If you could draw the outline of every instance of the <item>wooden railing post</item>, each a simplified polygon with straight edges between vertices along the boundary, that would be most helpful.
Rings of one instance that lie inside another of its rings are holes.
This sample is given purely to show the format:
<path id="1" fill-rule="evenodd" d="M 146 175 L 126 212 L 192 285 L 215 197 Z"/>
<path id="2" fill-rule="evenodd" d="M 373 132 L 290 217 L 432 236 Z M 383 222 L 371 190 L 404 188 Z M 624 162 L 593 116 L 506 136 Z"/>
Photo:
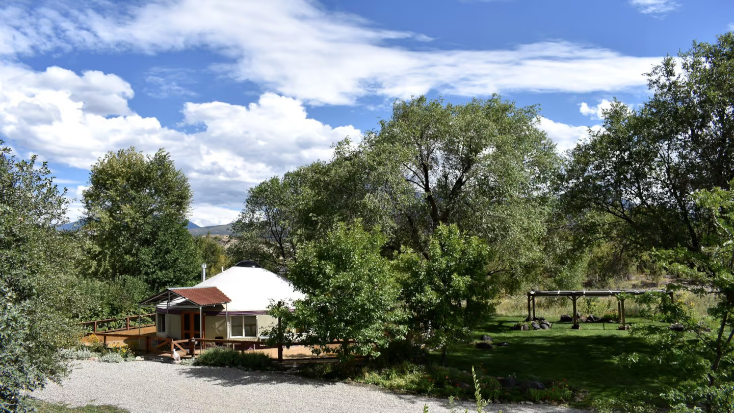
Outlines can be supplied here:
<path id="1" fill-rule="evenodd" d="M 130 317 L 126 317 L 126 331 L 129 331 L 130 329 Z"/>
<path id="2" fill-rule="evenodd" d="M 93 331 L 96 335 L 97 331 L 97 321 L 94 321 L 93 327 Z"/>
<path id="3" fill-rule="evenodd" d="M 195 339 L 193 338 L 190 339 L 189 350 L 189 355 L 194 356 L 195 354 Z"/>

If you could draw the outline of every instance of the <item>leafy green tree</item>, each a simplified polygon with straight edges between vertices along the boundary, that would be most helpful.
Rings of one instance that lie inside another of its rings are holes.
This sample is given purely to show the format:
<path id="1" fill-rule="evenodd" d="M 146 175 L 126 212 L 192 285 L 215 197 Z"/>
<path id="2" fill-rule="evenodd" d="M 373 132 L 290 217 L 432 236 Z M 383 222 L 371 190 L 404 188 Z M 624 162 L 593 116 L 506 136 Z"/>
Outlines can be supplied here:
<path id="1" fill-rule="evenodd" d="M 405 331 L 401 324 L 405 314 L 399 304 L 400 290 L 392 264 L 380 255 L 380 251 L 386 240 L 383 234 L 375 230 L 369 232 L 361 229 L 361 224 L 358 220 L 353 225 L 339 224 L 322 239 L 303 243 L 298 250 L 298 258 L 290 269 L 289 276 L 296 288 L 306 294 L 306 299 L 295 301 L 294 324 L 304 329 L 304 341 L 324 351 L 333 351 L 323 347 L 334 342 L 343 344 L 335 352 L 345 359 L 354 353 L 361 355 L 379 355 L 379 348 L 384 348 L 392 338 L 401 337 Z"/>
<path id="2" fill-rule="evenodd" d="M 484 242 L 477 237 L 469 237 L 461 233 L 457 225 L 439 225 L 433 235 L 428 250 L 431 259 L 427 260 L 420 254 L 409 252 L 401 256 L 401 266 L 404 270 L 404 275 L 400 278 L 403 289 L 403 299 L 412 315 L 412 330 L 419 333 L 430 347 L 436 347 L 441 349 L 443 365 L 450 347 L 458 341 L 465 340 L 470 337 L 471 329 L 494 311 L 492 300 L 499 290 L 487 274 L 487 267 L 491 260 L 491 252 Z"/>
<path id="3" fill-rule="evenodd" d="M 600 228 L 599 234 L 611 233 L 642 251 L 652 248 L 674 248 L 680 245 L 692 251 L 700 251 L 706 231 L 700 218 L 700 210 L 690 196 L 696 191 L 717 187 L 728 189 L 730 180 L 734 177 L 734 123 L 731 116 L 731 108 L 734 101 L 734 33 L 720 35 L 716 44 L 694 43 L 692 49 L 679 55 L 678 60 L 668 57 L 648 75 L 652 97 L 637 111 L 616 101 L 606 115 L 603 129 L 591 133 L 589 140 L 575 147 L 566 168 L 564 199 L 569 213 L 600 212 L 614 218 L 605 227 L 617 229 L 607 232 Z"/>
<path id="4" fill-rule="evenodd" d="M 203 262 L 207 264 L 206 273 L 207 273 L 207 277 L 216 275 L 222 272 L 222 268 L 227 265 L 227 258 L 225 248 L 214 238 L 209 233 L 205 236 L 197 237 L 195 239 L 195 243 Z"/>
<path id="5" fill-rule="evenodd" d="M 161 149 L 154 156 L 147 156 L 130 148 L 115 153 L 110 152 L 93 166 L 90 176 L 90 187 L 84 192 L 83 203 L 85 207 L 84 230 L 89 233 L 92 241 L 89 253 L 94 264 L 90 272 L 100 279 L 122 282 L 127 277 L 144 281 L 152 290 L 193 281 L 197 277 L 200 261 L 193 239 L 186 229 L 186 216 L 190 209 L 192 193 L 185 175 L 175 167 L 168 153 Z"/>
<path id="6" fill-rule="evenodd" d="M 65 313 L 68 309 L 64 297 L 69 292 L 69 281 L 72 277 L 73 266 L 68 254 L 71 245 L 68 234 L 59 233 L 55 227 L 65 220 L 66 201 L 53 183 L 46 165 L 38 165 L 33 157 L 28 161 L 16 158 L 8 147 L 0 147 L 0 411 L 25 411 L 29 408 L 23 392 L 42 387 L 47 379 L 58 381 L 67 369 L 59 354 L 57 348 L 71 344 L 76 329 Z"/>

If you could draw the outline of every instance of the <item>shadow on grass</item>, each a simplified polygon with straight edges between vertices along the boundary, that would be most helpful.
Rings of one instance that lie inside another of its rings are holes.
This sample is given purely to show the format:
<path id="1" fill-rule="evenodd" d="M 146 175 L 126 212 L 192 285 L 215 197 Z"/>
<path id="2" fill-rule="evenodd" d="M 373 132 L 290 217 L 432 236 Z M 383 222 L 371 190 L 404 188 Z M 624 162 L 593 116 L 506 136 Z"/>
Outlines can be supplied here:
<path id="1" fill-rule="evenodd" d="M 616 356 L 635 352 L 645 354 L 653 351 L 645 342 L 626 331 L 617 330 L 617 324 L 582 324 L 580 331 L 571 329 L 571 323 L 555 323 L 551 330 L 525 331 L 509 330 L 517 322 L 516 318 L 505 317 L 496 319 L 478 329 L 475 335 L 476 340 L 486 333 L 492 337 L 494 343 L 507 342 L 507 347 L 498 346 L 491 350 L 479 350 L 468 344 L 459 345 L 449 357 L 448 364 L 463 370 L 480 369 L 487 375 L 500 377 L 515 376 L 522 380 L 535 380 L 547 383 L 566 379 L 572 388 L 587 390 L 592 398 L 605 397 L 618 397 L 625 393 L 642 390 L 657 393 L 664 385 L 675 383 L 675 377 L 664 364 L 654 367 L 624 366 L 615 360 Z M 433 361 L 438 362 L 437 356 Z"/>

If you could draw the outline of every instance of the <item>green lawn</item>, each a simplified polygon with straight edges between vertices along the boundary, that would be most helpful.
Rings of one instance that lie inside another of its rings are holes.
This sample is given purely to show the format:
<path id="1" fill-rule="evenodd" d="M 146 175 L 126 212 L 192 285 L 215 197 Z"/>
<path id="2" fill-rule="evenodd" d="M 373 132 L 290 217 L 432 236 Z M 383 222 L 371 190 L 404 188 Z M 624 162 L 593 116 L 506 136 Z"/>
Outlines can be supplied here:
<path id="1" fill-rule="evenodd" d="M 476 330 L 474 337 L 478 340 L 485 334 L 490 335 L 495 343 L 504 342 L 510 343 L 507 347 L 497 347 L 493 350 L 480 350 L 469 344 L 459 345 L 449 357 L 447 365 L 462 369 L 483 368 L 487 375 L 498 376 L 516 375 L 519 379 L 549 382 L 566 378 L 572 388 L 587 390 L 589 395 L 587 399 L 617 397 L 631 391 L 643 390 L 658 393 L 662 386 L 673 381 L 664 365 L 654 369 L 648 368 L 623 367 L 614 361 L 615 356 L 634 352 L 643 353 L 651 351 L 641 340 L 630 335 L 629 331 L 617 331 L 617 324 L 583 323 L 580 330 L 571 330 L 571 323 L 554 323 L 551 330 L 514 331 L 509 328 L 523 318 L 520 317 L 496 317 Z M 627 319 L 633 328 L 645 319 Z M 436 354 L 434 362 L 438 363 L 440 359 Z"/>

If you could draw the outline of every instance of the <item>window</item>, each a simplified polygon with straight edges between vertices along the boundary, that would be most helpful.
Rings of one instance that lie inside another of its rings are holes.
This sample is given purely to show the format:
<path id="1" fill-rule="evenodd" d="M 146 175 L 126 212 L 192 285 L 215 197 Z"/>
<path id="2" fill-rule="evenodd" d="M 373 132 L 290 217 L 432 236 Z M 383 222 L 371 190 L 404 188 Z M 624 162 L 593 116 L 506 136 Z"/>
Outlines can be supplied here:
<path id="1" fill-rule="evenodd" d="M 166 332 L 166 323 L 165 325 L 166 319 L 166 314 L 157 314 L 157 332 L 164 333 Z"/>
<path id="2" fill-rule="evenodd" d="M 249 337 L 253 337 L 257 336 L 256 317 L 254 316 L 245 316 L 244 318 L 245 336 Z"/>
<path id="3" fill-rule="evenodd" d="M 231 325 L 230 327 L 231 337 L 254 337 L 257 335 L 256 316 L 231 316 L 230 319 Z"/>

